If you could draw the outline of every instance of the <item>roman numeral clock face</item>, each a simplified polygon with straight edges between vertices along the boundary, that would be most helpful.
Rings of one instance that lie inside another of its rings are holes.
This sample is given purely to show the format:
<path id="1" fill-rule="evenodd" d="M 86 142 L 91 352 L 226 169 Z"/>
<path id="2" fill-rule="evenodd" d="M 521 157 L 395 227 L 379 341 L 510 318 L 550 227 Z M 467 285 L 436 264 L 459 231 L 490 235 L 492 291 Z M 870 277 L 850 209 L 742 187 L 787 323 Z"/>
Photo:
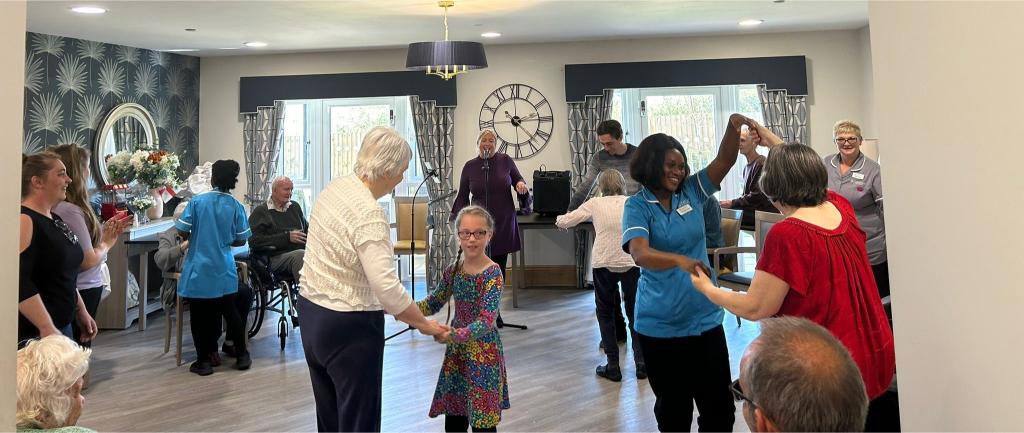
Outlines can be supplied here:
<path id="1" fill-rule="evenodd" d="M 479 114 L 479 129 L 493 129 L 497 136 L 496 146 L 498 152 L 503 152 L 517 160 L 529 158 L 541 150 L 549 141 L 553 127 L 553 113 L 550 105 L 544 96 L 531 86 L 520 84 L 507 84 L 493 91 L 484 101 Z"/>

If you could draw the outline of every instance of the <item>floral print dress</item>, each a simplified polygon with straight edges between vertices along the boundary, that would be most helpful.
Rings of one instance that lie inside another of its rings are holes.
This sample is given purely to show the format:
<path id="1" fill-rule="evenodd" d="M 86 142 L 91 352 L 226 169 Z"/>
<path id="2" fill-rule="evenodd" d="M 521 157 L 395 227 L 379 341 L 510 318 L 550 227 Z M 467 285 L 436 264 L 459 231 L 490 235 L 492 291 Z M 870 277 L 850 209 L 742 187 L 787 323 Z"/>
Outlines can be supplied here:
<path id="1" fill-rule="evenodd" d="M 499 423 L 502 410 L 510 407 L 502 345 L 495 323 L 497 317 L 503 282 L 500 267 L 493 263 L 480 274 L 469 274 L 462 271 L 453 271 L 452 267 L 446 269 L 440 285 L 424 299 L 416 304 L 424 315 L 435 315 L 452 297 L 455 302 L 455 314 L 450 324 L 452 328 L 451 341 L 447 346 L 434 397 L 429 413 L 430 418 L 440 415 L 466 416 L 471 426 L 477 428 L 492 428 Z"/>

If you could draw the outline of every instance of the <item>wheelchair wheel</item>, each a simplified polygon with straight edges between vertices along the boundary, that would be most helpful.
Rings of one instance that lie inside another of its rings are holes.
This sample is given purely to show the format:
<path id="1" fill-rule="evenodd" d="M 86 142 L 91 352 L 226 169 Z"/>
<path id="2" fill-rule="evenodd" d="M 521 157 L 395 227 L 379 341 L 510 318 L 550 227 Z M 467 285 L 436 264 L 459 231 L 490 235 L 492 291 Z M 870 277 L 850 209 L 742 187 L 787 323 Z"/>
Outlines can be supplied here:
<path id="1" fill-rule="evenodd" d="M 252 338 L 256 336 L 260 330 L 265 316 L 267 302 L 267 292 L 258 281 L 254 271 L 250 271 L 250 281 L 257 282 L 253 287 L 253 301 L 246 318 L 248 326 L 248 337 Z"/>
<path id="2" fill-rule="evenodd" d="M 279 319 L 278 326 L 278 333 L 280 340 L 280 348 L 282 351 L 285 349 L 287 334 L 288 333 L 287 322 L 283 316 Z"/>

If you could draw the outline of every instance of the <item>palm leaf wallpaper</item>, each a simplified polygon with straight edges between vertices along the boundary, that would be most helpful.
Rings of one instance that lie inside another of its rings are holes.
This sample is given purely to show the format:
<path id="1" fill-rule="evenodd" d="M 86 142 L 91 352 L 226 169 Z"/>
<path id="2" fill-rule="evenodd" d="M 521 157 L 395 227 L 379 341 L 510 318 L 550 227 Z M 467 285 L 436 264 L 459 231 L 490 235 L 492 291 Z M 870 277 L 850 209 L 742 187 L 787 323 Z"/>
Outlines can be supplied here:
<path id="1" fill-rule="evenodd" d="M 101 121 L 112 108 L 121 103 L 134 102 L 144 106 L 155 118 L 161 148 L 177 153 L 181 157 L 182 174 L 191 172 L 197 163 L 199 112 L 199 61 L 194 57 L 78 39 L 29 32 L 26 36 L 25 71 L 25 112 L 23 152 L 31 153 L 43 150 L 46 146 L 73 142 L 87 148 L 91 148 Z"/>

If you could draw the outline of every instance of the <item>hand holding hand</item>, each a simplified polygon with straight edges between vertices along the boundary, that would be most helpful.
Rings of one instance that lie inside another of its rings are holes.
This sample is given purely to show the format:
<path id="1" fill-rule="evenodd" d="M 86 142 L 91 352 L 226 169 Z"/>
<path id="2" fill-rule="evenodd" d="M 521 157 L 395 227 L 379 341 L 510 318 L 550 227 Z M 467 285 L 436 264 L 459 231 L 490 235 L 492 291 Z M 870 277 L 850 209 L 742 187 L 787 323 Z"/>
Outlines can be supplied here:
<path id="1" fill-rule="evenodd" d="M 728 209 L 732 207 L 732 200 L 722 200 L 718 203 L 720 203 L 720 207 L 724 209 Z"/>
<path id="2" fill-rule="evenodd" d="M 442 344 L 446 344 L 451 342 L 451 331 L 446 331 L 441 334 L 433 336 L 435 342 Z"/>
<path id="3" fill-rule="evenodd" d="M 441 324 L 434 320 L 427 320 L 424 325 L 417 327 L 418 330 L 425 335 L 434 336 L 442 334 L 451 330 L 449 326 Z"/>
<path id="4" fill-rule="evenodd" d="M 753 126 L 751 124 L 752 120 L 745 116 L 741 114 L 737 113 L 733 113 L 729 119 L 729 123 L 732 128 L 738 133 L 740 132 L 743 125 Z"/>
<path id="5" fill-rule="evenodd" d="M 289 232 L 289 241 L 292 243 L 305 245 L 307 236 L 306 233 L 299 230 L 293 230 Z"/>
<path id="6" fill-rule="evenodd" d="M 697 290 L 703 293 L 707 292 L 714 289 L 715 287 L 708 275 L 702 270 L 704 269 L 698 268 L 695 274 L 691 274 L 690 276 L 692 283 Z"/>
<path id="7" fill-rule="evenodd" d="M 189 246 L 189 242 L 188 240 L 184 240 L 179 246 L 182 253 L 186 253 Z"/>
<path id="8" fill-rule="evenodd" d="M 783 140 L 771 131 L 753 119 L 749 119 L 748 125 L 751 127 L 750 137 L 757 144 L 763 146 L 770 147 L 783 144 Z"/>
<path id="9" fill-rule="evenodd" d="M 520 181 L 515 185 L 516 191 L 520 194 L 527 194 L 529 190 L 528 190 L 527 186 L 524 181 Z"/>
<path id="10" fill-rule="evenodd" d="M 702 262 L 698 260 L 691 259 L 687 257 L 683 256 L 679 256 L 679 262 L 678 266 L 682 269 L 688 273 L 692 274 L 696 274 L 698 270 L 702 271 L 705 275 L 710 275 L 711 273 L 710 269 Z"/>

